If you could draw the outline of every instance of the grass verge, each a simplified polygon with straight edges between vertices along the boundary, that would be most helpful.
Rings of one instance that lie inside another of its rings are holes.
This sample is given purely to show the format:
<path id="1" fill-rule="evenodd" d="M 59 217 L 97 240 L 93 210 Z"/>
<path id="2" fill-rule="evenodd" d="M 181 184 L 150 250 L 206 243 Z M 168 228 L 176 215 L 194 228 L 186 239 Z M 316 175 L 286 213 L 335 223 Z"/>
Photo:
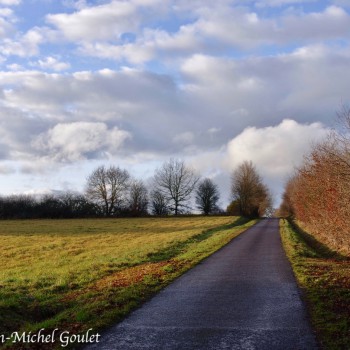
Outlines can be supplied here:
<path id="1" fill-rule="evenodd" d="M 327 247 L 323 245 L 312 236 L 303 230 L 294 223 L 281 219 L 280 223 L 281 235 L 283 244 L 288 257 L 292 264 L 293 269 L 300 286 L 304 291 L 313 327 L 315 329 L 318 340 L 322 349 L 337 350 L 348 350 L 350 347 L 350 259 L 340 255 L 332 251 Z"/>
<path id="2" fill-rule="evenodd" d="M 187 217 L 182 218 L 161 218 L 94 220 L 73 220 L 11 221 L 3 222 L 0 231 L 2 249 L 0 255 L 0 303 L 0 334 L 9 334 L 14 331 L 35 333 L 44 328 L 46 334 L 51 334 L 54 328 L 76 334 L 82 334 L 92 327 L 95 333 L 123 319 L 128 313 L 184 272 L 223 246 L 254 223 L 241 218 L 223 217 Z M 9 342 L 3 347 L 23 349 L 22 345 Z M 60 344 L 45 344 L 45 349 L 60 348 Z M 26 349 L 34 349 L 36 345 L 26 344 Z"/>

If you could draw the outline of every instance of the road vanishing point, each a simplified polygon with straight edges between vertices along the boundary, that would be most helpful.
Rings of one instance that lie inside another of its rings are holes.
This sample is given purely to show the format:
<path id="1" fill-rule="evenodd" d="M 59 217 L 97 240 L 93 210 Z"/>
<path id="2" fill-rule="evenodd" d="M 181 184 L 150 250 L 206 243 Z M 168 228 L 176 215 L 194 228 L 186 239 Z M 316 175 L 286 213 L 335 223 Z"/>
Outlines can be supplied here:
<path id="1" fill-rule="evenodd" d="M 132 313 L 122 322 L 102 334 L 101 341 L 86 348 L 90 350 L 95 349 L 110 350 L 115 349 L 132 350 L 143 349 L 216 350 L 220 349 L 269 350 L 279 349 L 284 350 L 310 350 L 318 348 L 307 317 L 307 313 L 291 268 L 281 244 L 278 219 L 264 219 L 240 235 L 214 254 L 180 277 L 137 310 Z"/>

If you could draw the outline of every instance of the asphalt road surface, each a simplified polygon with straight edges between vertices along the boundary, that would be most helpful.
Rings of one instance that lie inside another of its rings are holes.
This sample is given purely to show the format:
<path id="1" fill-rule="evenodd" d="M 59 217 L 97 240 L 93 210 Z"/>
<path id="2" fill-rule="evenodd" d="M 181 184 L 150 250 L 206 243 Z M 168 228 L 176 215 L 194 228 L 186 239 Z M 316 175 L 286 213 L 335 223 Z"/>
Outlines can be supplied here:
<path id="1" fill-rule="evenodd" d="M 283 250 L 280 239 L 277 219 L 265 219 L 235 239 L 230 243 L 179 278 L 119 324 L 102 334 L 101 342 L 88 347 L 87 349 L 121 349 L 126 350 L 149 349 L 177 349 L 181 350 L 208 349 L 286 350 L 317 349 L 315 338 L 310 328 L 303 302 L 289 263 Z"/>

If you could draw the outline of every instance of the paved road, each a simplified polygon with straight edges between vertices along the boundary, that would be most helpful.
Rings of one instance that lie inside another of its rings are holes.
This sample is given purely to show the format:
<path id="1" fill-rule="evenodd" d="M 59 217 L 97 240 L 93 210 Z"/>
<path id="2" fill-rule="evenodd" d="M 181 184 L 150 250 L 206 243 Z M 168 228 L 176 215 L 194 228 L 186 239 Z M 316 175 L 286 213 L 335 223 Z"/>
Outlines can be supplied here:
<path id="1" fill-rule="evenodd" d="M 316 343 L 307 320 L 305 309 L 289 263 L 286 258 L 282 248 L 278 230 L 278 219 L 265 219 L 235 239 L 229 244 L 178 279 L 139 309 L 133 313 L 121 323 L 102 335 L 102 342 L 87 348 L 108 350 L 117 349 L 129 350 L 146 349 L 177 349 L 181 350 L 212 349 L 282 350 L 317 349 Z"/>

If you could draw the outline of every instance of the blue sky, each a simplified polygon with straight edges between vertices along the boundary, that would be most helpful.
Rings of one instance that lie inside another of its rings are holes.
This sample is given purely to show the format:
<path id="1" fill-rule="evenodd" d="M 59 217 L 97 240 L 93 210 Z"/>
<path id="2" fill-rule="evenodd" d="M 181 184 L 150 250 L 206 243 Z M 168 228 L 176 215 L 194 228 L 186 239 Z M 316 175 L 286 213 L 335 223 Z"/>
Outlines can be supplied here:
<path id="1" fill-rule="evenodd" d="M 113 164 L 128 168 L 137 178 L 150 179 L 155 168 L 171 157 L 183 158 L 203 175 L 211 177 L 221 186 L 223 205 L 227 204 L 230 173 L 243 159 L 252 160 L 274 192 L 277 202 L 284 182 L 295 166 L 302 162 L 302 154 L 310 148 L 310 143 L 322 139 L 334 123 L 334 117 L 341 104 L 349 102 L 350 69 L 350 2 L 346 0 L 323 1 L 277 0 L 256 1 L 252 0 L 192 0 L 112 0 L 106 1 L 0 0 L 0 194 L 41 193 L 60 190 L 83 190 L 86 178 L 93 168 L 101 164 Z"/>

